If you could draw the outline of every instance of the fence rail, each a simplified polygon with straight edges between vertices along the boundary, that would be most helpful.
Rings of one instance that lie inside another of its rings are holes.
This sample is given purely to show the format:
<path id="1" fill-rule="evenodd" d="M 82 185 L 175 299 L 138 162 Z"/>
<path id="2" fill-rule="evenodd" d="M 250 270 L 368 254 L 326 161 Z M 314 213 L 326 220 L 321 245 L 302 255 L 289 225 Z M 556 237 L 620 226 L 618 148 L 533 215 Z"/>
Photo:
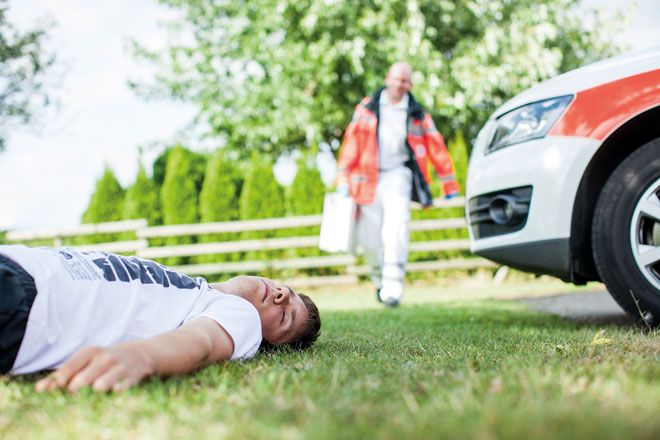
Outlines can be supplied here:
<path id="1" fill-rule="evenodd" d="M 64 239 L 97 234 L 118 233 L 132 233 L 136 239 L 131 240 L 71 246 L 83 250 L 98 250 L 110 252 L 129 253 L 143 258 L 158 259 L 177 257 L 191 257 L 255 251 L 310 248 L 318 247 L 318 235 L 256 239 L 240 239 L 203 243 L 171 245 L 155 245 L 149 240 L 188 236 L 197 236 L 254 231 L 274 231 L 295 228 L 320 226 L 322 215 L 308 215 L 293 217 L 178 225 L 154 226 L 149 227 L 145 219 L 82 225 L 76 228 L 53 228 L 28 231 L 9 231 L 6 236 L 11 242 L 28 242 L 32 240 L 52 240 L 54 246 L 59 246 Z M 327 255 L 294 258 L 189 264 L 173 267 L 188 274 L 207 275 L 229 273 L 258 273 L 268 271 L 300 271 L 323 268 L 344 268 L 345 274 L 318 276 L 301 276 L 287 280 L 292 286 L 357 283 L 359 276 L 368 275 L 369 267 L 358 264 L 358 260 L 353 255 L 337 254 L 331 255 Z M 457 258 L 410 262 L 407 266 L 409 272 L 495 267 L 493 263 L 481 258 Z M 469 249 L 469 239 L 445 239 L 444 240 L 412 241 L 409 247 L 410 252 L 430 252 L 463 251 Z M 454 218 L 412 220 L 410 226 L 411 231 L 463 230 L 466 226 L 465 218 Z M 434 208 L 462 207 L 465 200 L 461 198 L 446 201 L 434 200 Z M 420 208 L 413 204 L 413 209 Z"/>
<path id="2" fill-rule="evenodd" d="M 140 230 L 147 227 L 147 220 L 143 219 L 136 219 L 134 220 L 126 220 L 93 224 L 84 224 L 77 227 L 69 228 L 44 228 L 25 231 L 9 231 L 6 236 L 8 240 L 13 241 L 46 240 L 51 239 L 55 240 L 65 238 L 89 235 L 98 234 L 128 232 Z"/>

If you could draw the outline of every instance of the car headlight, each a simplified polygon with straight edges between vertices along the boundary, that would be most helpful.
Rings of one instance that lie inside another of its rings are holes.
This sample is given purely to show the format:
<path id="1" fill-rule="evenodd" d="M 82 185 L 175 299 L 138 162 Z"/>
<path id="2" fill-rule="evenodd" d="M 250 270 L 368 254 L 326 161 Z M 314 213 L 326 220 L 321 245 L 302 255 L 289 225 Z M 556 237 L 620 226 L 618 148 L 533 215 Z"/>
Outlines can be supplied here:
<path id="1" fill-rule="evenodd" d="M 572 95 L 568 95 L 549 99 L 528 104 L 510 111 L 497 118 L 491 141 L 485 151 L 485 155 L 495 151 L 514 144 L 530 140 L 544 137 L 565 109 L 572 99 Z"/>

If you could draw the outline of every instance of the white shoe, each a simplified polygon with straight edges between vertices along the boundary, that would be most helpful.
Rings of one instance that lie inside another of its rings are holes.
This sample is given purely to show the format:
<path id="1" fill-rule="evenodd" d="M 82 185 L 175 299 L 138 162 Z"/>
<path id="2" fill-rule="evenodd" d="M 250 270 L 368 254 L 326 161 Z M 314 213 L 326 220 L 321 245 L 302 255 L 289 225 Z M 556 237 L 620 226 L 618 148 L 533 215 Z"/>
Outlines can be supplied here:
<path id="1" fill-rule="evenodd" d="M 399 304 L 403 295 L 403 283 L 400 281 L 389 280 L 385 279 L 383 282 L 383 286 L 380 290 L 379 293 L 380 300 L 387 305 L 389 302 L 390 304 L 397 303 L 393 306 L 395 306 Z"/>

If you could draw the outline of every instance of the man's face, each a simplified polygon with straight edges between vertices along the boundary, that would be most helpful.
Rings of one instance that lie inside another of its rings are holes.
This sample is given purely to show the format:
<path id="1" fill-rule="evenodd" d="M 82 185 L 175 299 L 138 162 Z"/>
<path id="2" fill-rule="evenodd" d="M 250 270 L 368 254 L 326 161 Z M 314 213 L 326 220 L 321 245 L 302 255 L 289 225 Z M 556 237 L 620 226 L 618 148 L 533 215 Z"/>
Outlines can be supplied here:
<path id="1" fill-rule="evenodd" d="M 385 79 L 385 85 L 388 97 L 391 102 L 397 103 L 408 93 L 412 86 L 410 70 L 404 67 L 393 67 L 388 73 Z"/>
<path id="2" fill-rule="evenodd" d="M 263 338 L 271 344 L 276 345 L 286 343 L 295 339 L 301 332 L 307 319 L 308 311 L 301 298 L 286 285 L 266 278 L 253 276 L 237 276 L 223 283 L 216 284 L 218 290 L 240 296 L 254 305 L 258 312 L 261 320 Z"/>

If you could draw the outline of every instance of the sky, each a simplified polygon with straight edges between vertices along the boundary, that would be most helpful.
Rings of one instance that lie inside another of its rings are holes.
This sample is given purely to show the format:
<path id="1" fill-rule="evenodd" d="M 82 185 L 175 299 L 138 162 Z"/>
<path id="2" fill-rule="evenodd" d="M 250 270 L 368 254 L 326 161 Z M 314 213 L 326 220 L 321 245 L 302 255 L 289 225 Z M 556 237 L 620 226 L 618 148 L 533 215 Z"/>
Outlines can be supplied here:
<path id="1" fill-rule="evenodd" d="M 138 97 L 126 86 L 129 79 L 148 79 L 153 72 L 149 66 L 135 60 L 126 49 L 128 39 L 133 38 L 151 48 L 163 47 L 167 44 L 165 31 L 158 24 L 174 16 L 174 12 L 152 0 L 116 0 L 108 1 L 70 0 L 9 0 L 9 20 L 23 30 L 49 19 L 54 25 L 50 28 L 48 47 L 56 53 L 58 62 L 55 80 L 62 78 L 52 92 L 58 104 L 45 111 L 38 124 L 13 130 L 8 137 L 7 148 L 0 157 L 0 230 L 77 226 L 96 183 L 106 165 L 111 167 L 124 187 L 130 185 L 136 174 L 139 160 L 150 170 L 151 163 L 164 146 L 186 138 L 186 129 L 194 114 L 193 106 L 182 102 L 148 101 Z M 630 42 L 634 50 L 660 43 L 660 0 L 637 0 L 637 10 L 632 17 L 631 29 L 622 37 Z M 587 6 L 600 6 L 610 10 L 617 8 L 630 8 L 630 2 L 623 0 L 585 0 Z M 281 183 L 289 183 L 293 176 L 293 165 L 285 160 L 276 167 L 276 175 Z M 321 170 L 325 181 L 331 180 L 332 165 L 325 161 Z"/>

